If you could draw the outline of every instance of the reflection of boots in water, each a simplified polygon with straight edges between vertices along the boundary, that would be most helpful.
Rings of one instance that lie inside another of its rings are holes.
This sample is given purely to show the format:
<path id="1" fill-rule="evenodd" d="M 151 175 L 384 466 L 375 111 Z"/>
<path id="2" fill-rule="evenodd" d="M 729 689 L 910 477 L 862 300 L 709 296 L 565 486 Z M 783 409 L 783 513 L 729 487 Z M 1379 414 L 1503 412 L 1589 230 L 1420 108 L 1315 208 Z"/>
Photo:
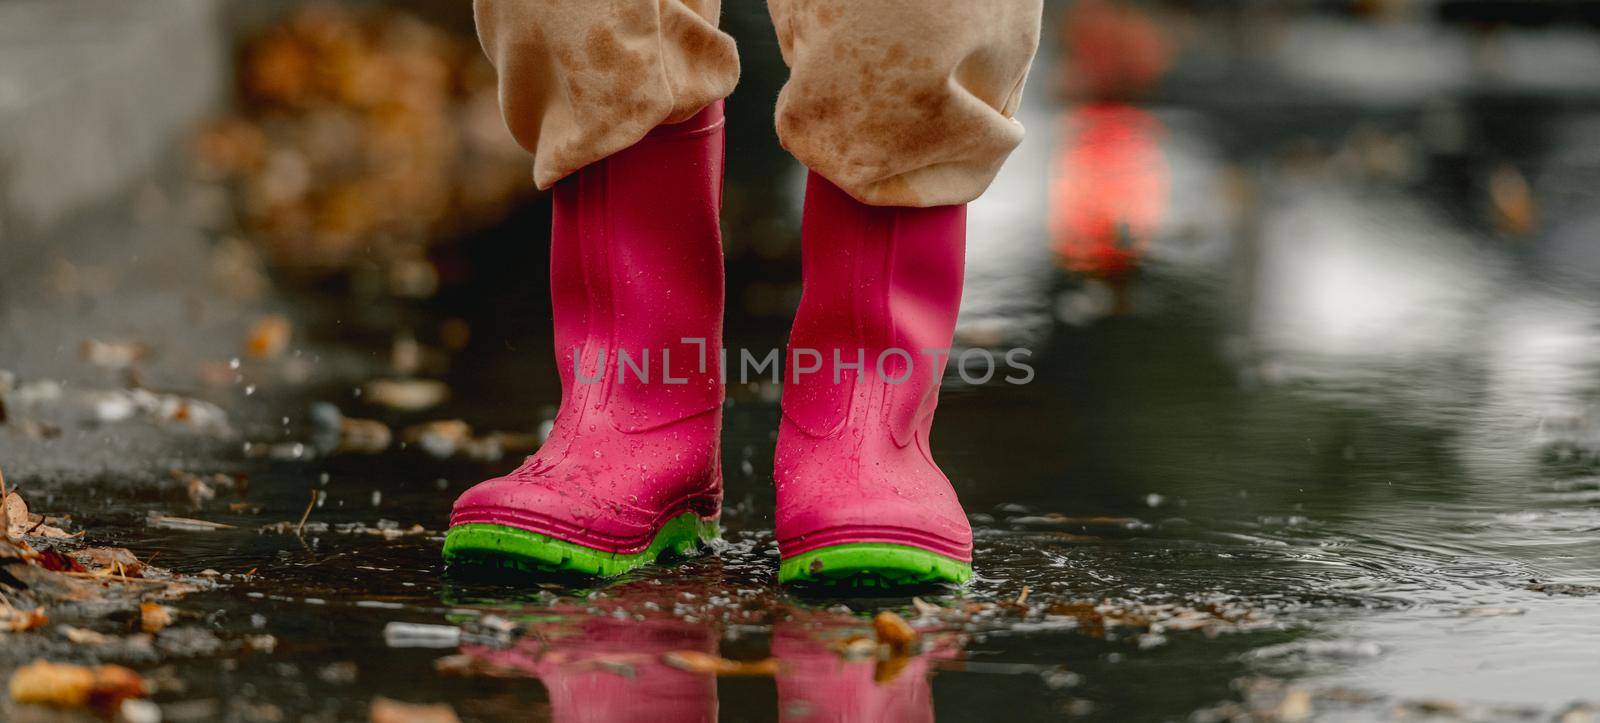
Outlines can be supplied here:
<path id="1" fill-rule="evenodd" d="M 780 623 L 773 633 L 772 652 L 779 662 L 777 680 L 780 720 L 795 723 L 835 723 L 878 721 L 905 723 L 934 720 L 930 676 L 931 659 L 941 656 L 938 652 L 880 660 L 875 658 L 847 659 L 827 637 L 819 637 L 818 631 L 795 624 Z"/>
<path id="2" fill-rule="evenodd" d="M 518 673 L 538 678 L 548 690 L 552 719 L 558 723 L 605 722 L 691 723 L 716 721 L 718 705 L 715 676 L 682 671 L 662 663 L 663 653 L 685 650 L 715 654 L 716 642 L 711 628 L 670 620 L 651 621 L 617 620 L 607 617 L 589 617 L 569 627 L 542 630 L 545 637 L 525 637 L 509 650 L 467 646 L 462 650 L 503 674 Z"/>

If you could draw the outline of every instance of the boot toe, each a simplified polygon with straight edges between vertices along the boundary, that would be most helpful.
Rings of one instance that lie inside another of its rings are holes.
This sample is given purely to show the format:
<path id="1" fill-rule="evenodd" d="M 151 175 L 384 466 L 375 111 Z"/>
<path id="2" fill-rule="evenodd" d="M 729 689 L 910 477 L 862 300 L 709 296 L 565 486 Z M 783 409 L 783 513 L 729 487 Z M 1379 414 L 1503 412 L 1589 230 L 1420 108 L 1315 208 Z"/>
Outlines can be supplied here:
<path id="1" fill-rule="evenodd" d="M 822 547 L 846 544 L 871 543 L 902 545 L 921 549 L 962 562 L 970 562 L 972 555 L 972 537 L 969 523 L 951 494 L 947 500 L 928 495 L 916 497 L 888 495 L 844 500 L 817 499 L 806 503 L 780 505 L 777 529 L 781 556 L 788 558 Z"/>

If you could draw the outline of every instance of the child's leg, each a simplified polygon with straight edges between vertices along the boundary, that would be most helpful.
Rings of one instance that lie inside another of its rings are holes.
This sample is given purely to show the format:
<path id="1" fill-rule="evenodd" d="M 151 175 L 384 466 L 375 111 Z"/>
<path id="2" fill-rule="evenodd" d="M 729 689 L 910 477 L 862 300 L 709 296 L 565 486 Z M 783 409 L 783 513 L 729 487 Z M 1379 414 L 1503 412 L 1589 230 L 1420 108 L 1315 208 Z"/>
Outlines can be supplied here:
<path id="1" fill-rule="evenodd" d="M 681 122 L 707 105 L 732 93 L 740 71 L 734 39 L 717 29 L 721 0 L 474 0 L 474 10 L 481 42 L 498 72 L 502 112 L 516 140 L 535 156 L 534 178 L 543 190 L 570 173 L 630 146 L 658 124 Z"/>
<path id="2" fill-rule="evenodd" d="M 983 192 L 1024 133 L 1013 118 L 1039 38 L 1042 0 L 768 0 L 790 77 L 777 101 L 777 130 L 784 147 L 806 165 L 862 202 L 882 206 L 928 206 L 967 203 Z"/>
<path id="3" fill-rule="evenodd" d="M 539 185 L 552 188 L 551 277 L 556 356 L 562 383 L 562 403 L 547 441 L 520 469 L 467 490 L 455 503 L 444 551 L 448 561 L 609 576 L 655 560 L 663 551 L 685 552 L 716 532 L 722 494 L 719 439 L 723 390 L 715 360 L 722 341 L 723 273 L 719 225 L 723 148 L 722 102 L 738 73 L 731 40 L 714 28 L 717 0 L 477 0 L 480 33 L 500 70 L 504 113 L 517 138 L 534 153 Z"/>
<path id="4" fill-rule="evenodd" d="M 775 465 L 780 581 L 883 585 L 962 581 L 971 575 L 971 528 L 948 480 L 933 460 L 928 437 L 960 303 L 967 202 L 983 191 L 1023 132 L 1012 118 L 1039 34 L 1039 0 L 771 0 L 771 9 L 792 74 L 779 99 L 778 129 L 785 146 L 813 170 L 807 185 L 802 236 L 803 292 L 792 335 Z"/>

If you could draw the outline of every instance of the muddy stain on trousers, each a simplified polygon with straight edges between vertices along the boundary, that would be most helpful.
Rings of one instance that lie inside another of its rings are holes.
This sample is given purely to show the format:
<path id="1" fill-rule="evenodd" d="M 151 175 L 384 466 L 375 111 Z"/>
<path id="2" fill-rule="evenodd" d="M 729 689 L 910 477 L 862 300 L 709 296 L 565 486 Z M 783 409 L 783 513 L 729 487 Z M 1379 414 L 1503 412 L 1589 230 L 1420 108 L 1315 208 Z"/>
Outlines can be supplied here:
<path id="1" fill-rule="evenodd" d="M 768 5 L 790 76 L 777 101 L 776 126 L 780 141 L 797 159 L 866 204 L 901 206 L 932 206 L 969 202 L 983 192 L 1024 133 L 1014 116 L 1039 36 L 1043 0 L 770 0 Z M 721 0 L 474 0 L 475 14 L 484 49 L 499 72 L 501 108 L 516 140 L 534 155 L 534 179 L 544 189 L 576 170 L 630 146 L 659 124 L 682 121 L 710 102 L 729 96 L 739 79 L 739 62 L 734 40 L 718 28 Z"/>

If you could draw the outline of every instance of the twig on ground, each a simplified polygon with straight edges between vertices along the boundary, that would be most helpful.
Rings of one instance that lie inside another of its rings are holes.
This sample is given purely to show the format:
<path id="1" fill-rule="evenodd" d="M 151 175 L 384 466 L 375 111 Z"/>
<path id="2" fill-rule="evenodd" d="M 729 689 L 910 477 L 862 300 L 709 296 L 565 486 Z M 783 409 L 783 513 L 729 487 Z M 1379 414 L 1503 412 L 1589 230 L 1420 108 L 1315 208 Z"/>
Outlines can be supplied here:
<path id="1" fill-rule="evenodd" d="M 318 498 L 319 492 L 313 488 L 310 499 L 296 527 L 295 533 L 297 537 L 302 535 L 304 527 Z"/>

